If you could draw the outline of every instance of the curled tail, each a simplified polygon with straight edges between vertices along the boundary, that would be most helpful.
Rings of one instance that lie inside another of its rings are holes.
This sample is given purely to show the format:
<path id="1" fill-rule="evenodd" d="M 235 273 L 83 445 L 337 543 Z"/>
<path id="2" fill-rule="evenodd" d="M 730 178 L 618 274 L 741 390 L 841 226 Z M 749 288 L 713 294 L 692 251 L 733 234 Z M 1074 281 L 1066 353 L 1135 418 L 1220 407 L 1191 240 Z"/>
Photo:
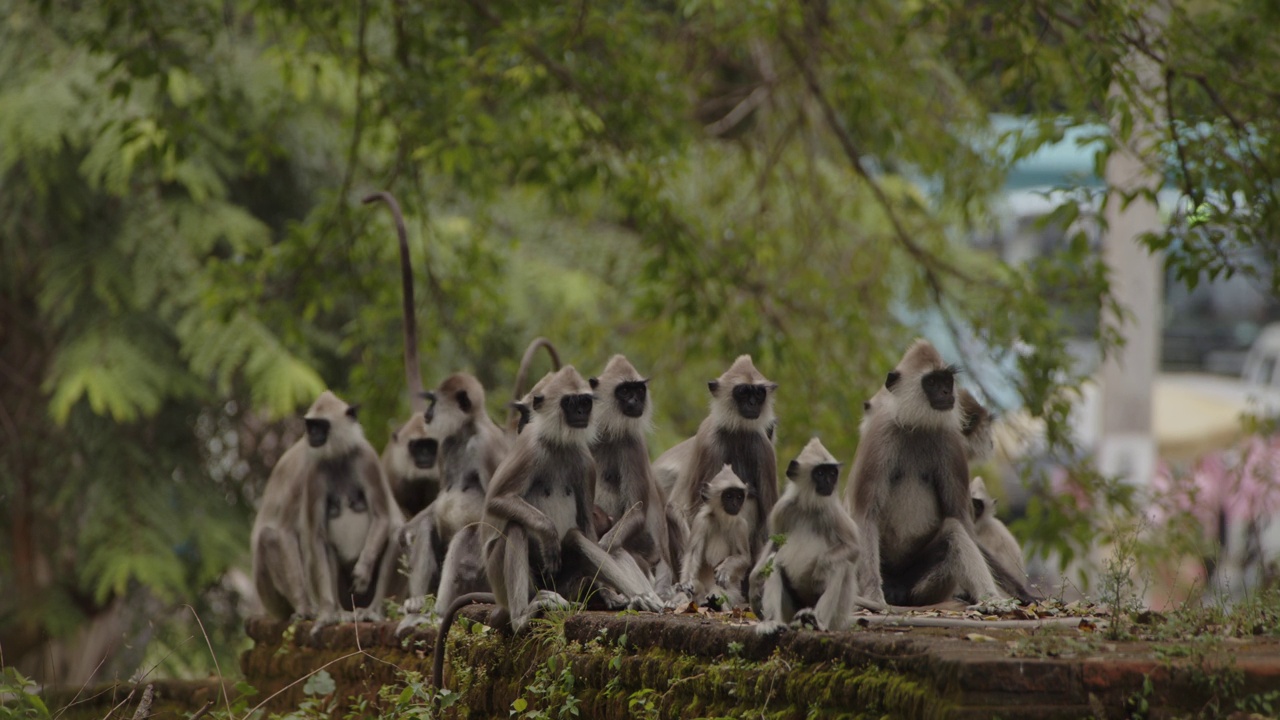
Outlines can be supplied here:
<path id="1" fill-rule="evenodd" d="M 539 348 L 545 348 L 550 358 L 554 370 L 559 370 L 561 366 L 561 361 L 558 351 L 550 341 L 540 336 L 531 341 L 523 354 L 515 380 L 513 392 L 513 401 L 519 402 L 523 395 L 528 373 L 533 357 Z M 516 432 L 518 413 L 513 406 L 509 409 L 506 425 L 509 432 Z"/>
<path id="2" fill-rule="evenodd" d="M 437 633 L 434 651 L 433 666 L 433 685 L 439 689 L 443 689 L 443 675 L 447 636 L 457 612 L 464 606 L 475 603 L 483 603 L 496 604 L 496 598 L 493 593 L 483 592 L 476 592 L 462 595 L 453 601 L 442 617 Z"/>

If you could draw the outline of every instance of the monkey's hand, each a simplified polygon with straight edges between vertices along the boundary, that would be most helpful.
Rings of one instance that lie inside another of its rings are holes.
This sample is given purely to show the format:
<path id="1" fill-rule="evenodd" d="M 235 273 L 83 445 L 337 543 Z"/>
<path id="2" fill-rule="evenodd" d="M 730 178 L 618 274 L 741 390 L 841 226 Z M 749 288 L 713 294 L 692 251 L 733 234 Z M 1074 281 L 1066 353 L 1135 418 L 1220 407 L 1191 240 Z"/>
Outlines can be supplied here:
<path id="1" fill-rule="evenodd" d="M 372 562 L 367 562 L 362 559 L 355 566 L 352 572 L 352 588 L 357 595 L 365 593 L 370 585 L 372 577 Z"/>
<path id="2" fill-rule="evenodd" d="M 547 573 L 554 573 L 558 571 L 561 563 L 561 544 L 559 536 L 553 530 L 548 534 L 539 534 L 535 542 L 539 555 L 540 571 Z"/>

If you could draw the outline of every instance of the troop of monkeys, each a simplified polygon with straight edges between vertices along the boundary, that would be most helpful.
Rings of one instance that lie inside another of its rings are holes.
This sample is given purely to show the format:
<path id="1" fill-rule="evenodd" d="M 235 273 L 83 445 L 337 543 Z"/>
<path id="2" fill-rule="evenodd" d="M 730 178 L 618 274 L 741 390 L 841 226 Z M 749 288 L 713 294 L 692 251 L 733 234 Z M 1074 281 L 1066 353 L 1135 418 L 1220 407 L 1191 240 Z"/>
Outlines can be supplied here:
<path id="1" fill-rule="evenodd" d="M 519 632 L 539 613 L 576 604 L 655 611 L 696 601 L 719 607 L 749 604 L 770 630 L 796 626 L 835 630 L 849 627 L 855 610 L 1004 598 L 1032 601 L 1018 544 L 993 513 L 994 501 L 968 467 L 992 451 L 991 417 L 972 395 L 955 385 L 956 370 L 924 339 L 914 342 L 864 409 L 859 444 L 842 498 L 836 495 L 840 464 L 815 437 L 786 468 L 786 489 L 778 496 L 774 403 L 777 389 L 744 354 L 710 385 L 710 411 L 696 433 L 651 462 L 647 441 L 651 412 L 647 379 L 622 355 L 614 355 L 598 375 L 587 380 L 570 364 L 548 373 L 512 406 L 518 414 L 505 430 L 488 416 L 484 386 L 472 375 L 457 372 L 420 396 L 410 281 L 405 272 L 406 366 L 415 412 L 393 435 L 381 458 L 363 435 L 355 407 L 324 391 L 305 414 L 306 434 L 280 458 L 269 479 L 251 537 L 255 584 L 264 607 L 273 616 L 314 618 L 316 627 L 342 620 L 378 618 L 385 599 L 404 594 L 404 631 L 425 620 L 425 597 L 434 594 L 443 638 L 458 607 L 481 600 L 497 605 L 489 624 Z M 378 194 L 395 211 L 405 265 L 408 249 L 394 199 Z"/>

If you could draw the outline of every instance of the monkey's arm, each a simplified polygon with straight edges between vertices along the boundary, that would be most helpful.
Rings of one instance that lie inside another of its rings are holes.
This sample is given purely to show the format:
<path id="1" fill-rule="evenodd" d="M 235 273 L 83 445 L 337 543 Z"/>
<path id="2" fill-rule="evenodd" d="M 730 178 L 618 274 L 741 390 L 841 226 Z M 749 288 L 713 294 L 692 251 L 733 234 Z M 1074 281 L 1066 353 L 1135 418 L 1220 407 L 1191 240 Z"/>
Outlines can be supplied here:
<path id="1" fill-rule="evenodd" d="M 357 593 L 365 592 L 382 555 L 387 548 L 391 527 L 391 503 L 386 480 L 371 447 L 363 456 L 357 470 L 360 474 L 361 484 L 365 487 L 369 505 L 371 521 L 362 550 L 353 571 L 353 587 Z"/>
<path id="2" fill-rule="evenodd" d="M 759 552 L 763 547 L 768 536 L 769 519 L 778 499 L 777 461 L 774 446 L 763 437 L 761 442 L 757 443 L 758 467 L 762 469 L 757 490 L 757 520 L 751 541 L 750 550 L 753 554 Z"/>
<path id="3" fill-rule="evenodd" d="M 708 522 L 705 516 L 706 511 L 701 511 L 694 521 L 691 530 L 691 540 L 685 552 L 681 566 L 680 583 L 688 588 L 692 592 L 699 574 L 705 553 L 706 539 Z"/>
<path id="4" fill-rule="evenodd" d="M 634 534 L 644 530 L 646 521 L 645 509 L 642 503 L 637 502 L 631 505 L 625 512 L 599 540 L 599 545 L 607 551 L 626 546 Z"/>

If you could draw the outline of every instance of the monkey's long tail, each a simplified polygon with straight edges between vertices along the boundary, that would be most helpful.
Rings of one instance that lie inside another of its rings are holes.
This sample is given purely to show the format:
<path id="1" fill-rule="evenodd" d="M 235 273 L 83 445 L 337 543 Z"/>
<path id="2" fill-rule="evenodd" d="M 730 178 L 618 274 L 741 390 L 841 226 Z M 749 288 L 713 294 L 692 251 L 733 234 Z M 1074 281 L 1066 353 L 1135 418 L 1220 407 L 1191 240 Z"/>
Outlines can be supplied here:
<path id="1" fill-rule="evenodd" d="M 399 205 L 395 198 L 388 191 L 379 191 L 363 198 L 362 203 L 369 204 L 380 201 L 387 204 L 394 218 L 398 238 L 402 275 L 403 294 L 402 299 L 403 331 L 405 344 L 404 353 L 406 378 L 410 394 L 410 399 L 414 412 L 421 412 L 426 409 L 422 399 L 424 389 L 418 361 L 418 343 L 416 329 L 416 308 L 414 298 L 413 277 L 405 224 Z"/>
<path id="2" fill-rule="evenodd" d="M 436 688 L 443 689 L 443 677 L 447 635 L 458 611 L 463 607 L 470 604 L 479 603 L 497 604 L 496 596 L 492 593 L 486 592 L 475 592 L 465 594 L 455 599 L 443 615 L 438 629 L 434 651 L 433 666 L 433 683 Z"/>
<path id="3" fill-rule="evenodd" d="M 550 358 L 554 370 L 559 370 L 561 366 L 561 360 L 557 349 L 549 340 L 540 336 L 530 342 L 522 357 L 516 377 L 513 390 L 513 400 L 518 402 L 523 394 L 529 368 L 533 358 L 539 348 L 545 348 Z M 516 428 L 516 413 L 513 407 L 508 413 L 507 426 L 509 431 L 514 432 Z"/>

